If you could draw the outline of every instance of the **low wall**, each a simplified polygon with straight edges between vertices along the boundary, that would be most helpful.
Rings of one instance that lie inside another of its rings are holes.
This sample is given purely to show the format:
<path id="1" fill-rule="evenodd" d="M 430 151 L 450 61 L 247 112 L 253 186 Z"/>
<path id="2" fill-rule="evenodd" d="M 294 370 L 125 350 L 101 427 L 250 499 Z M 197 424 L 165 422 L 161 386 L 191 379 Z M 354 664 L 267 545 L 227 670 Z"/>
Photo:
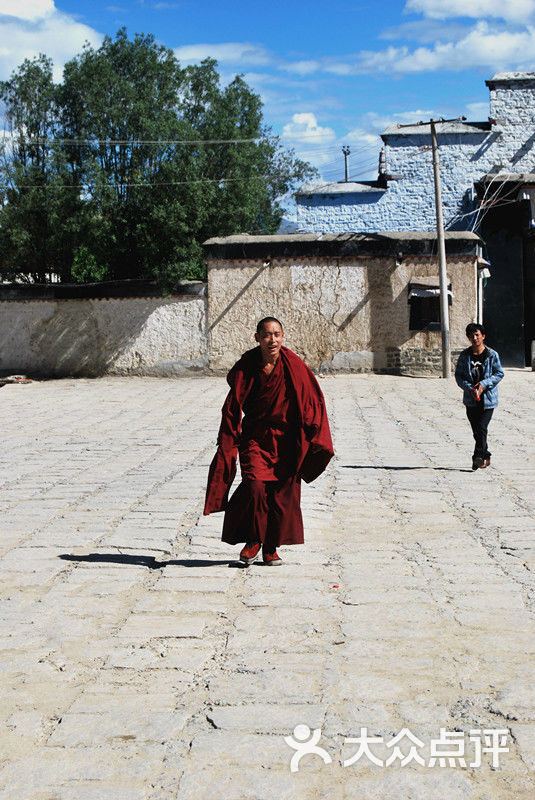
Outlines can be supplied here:
<path id="1" fill-rule="evenodd" d="M 147 297 L 98 299 L 0 300 L 0 373 L 24 373 L 49 377 L 76 376 L 94 377 L 104 374 L 158 376 L 174 376 L 207 369 L 208 357 L 205 328 L 206 297 L 196 295 L 180 295 L 167 297 Z"/>
<path id="2" fill-rule="evenodd" d="M 397 233 L 378 234 L 296 235 L 255 237 L 242 235 L 205 242 L 208 271 L 208 292 L 203 284 L 182 284 L 179 295 L 156 297 L 157 287 L 133 282 L 122 285 L 65 285 L 0 287 L 0 374 L 18 373 L 52 377 L 117 375 L 174 376 L 198 371 L 224 373 L 245 350 L 255 346 L 254 333 L 257 320 L 270 314 L 283 320 L 287 343 L 316 371 L 378 371 L 441 374 L 441 333 L 435 330 L 410 331 L 409 283 L 434 286 L 439 278 L 435 240 L 431 233 Z M 464 332 L 467 322 L 477 319 L 477 255 L 480 239 L 469 231 L 446 235 L 447 271 L 454 295 L 450 313 L 451 345 L 453 356 L 467 345 Z M 131 293 L 129 297 L 116 296 L 120 291 Z"/>

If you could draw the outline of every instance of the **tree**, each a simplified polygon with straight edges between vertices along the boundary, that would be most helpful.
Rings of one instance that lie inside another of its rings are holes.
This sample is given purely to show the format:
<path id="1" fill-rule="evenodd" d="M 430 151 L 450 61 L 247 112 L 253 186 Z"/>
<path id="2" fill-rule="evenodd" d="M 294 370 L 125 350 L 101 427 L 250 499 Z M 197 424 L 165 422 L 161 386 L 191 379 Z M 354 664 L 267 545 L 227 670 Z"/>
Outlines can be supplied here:
<path id="1" fill-rule="evenodd" d="M 98 50 L 86 45 L 80 54 L 66 64 L 62 85 L 52 84 L 52 64 L 45 56 L 24 64 L 0 89 L 18 146 L 4 156 L 4 167 L 12 177 L 0 214 L 0 241 L 4 258 L 3 274 L 23 271 L 25 258 L 33 247 L 32 276 L 57 271 L 64 280 L 155 278 L 167 288 L 183 277 L 203 277 L 201 242 L 210 236 L 249 231 L 275 232 L 283 215 L 276 198 L 315 173 L 312 168 L 281 147 L 280 141 L 263 125 L 261 101 L 240 75 L 222 89 L 214 60 L 207 59 L 199 65 L 182 68 L 171 50 L 159 45 L 151 35 L 137 35 L 130 41 L 122 28 L 113 40 L 107 36 Z"/>
<path id="2" fill-rule="evenodd" d="M 63 278 L 69 278 L 76 237 L 72 228 L 73 220 L 79 225 L 83 217 L 83 205 L 64 160 L 61 149 L 49 143 L 58 134 L 57 101 L 57 90 L 52 81 L 52 62 L 43 55 L 31 60 L 26 60 L 13 74 L 10 81 L 0 83 L 0 99 L 4 101 L 6 126 L 0 154 L 0 195 L 2 206 L 0 210 L 0 275 L 9 279 L 17 277 L 43 282 L 54 272 Z"/>
<path id="3" fill-rule="evenodd" d="M 185 99 L 185 114 L 194 124 L 200 138 L 207 140 L 236 140 L 232 143 L 208 145 L 204 149 L 203 175 L 207 182 L 206 191 L 209 197 L 209 211 L 199 235 L 200 240 L 214 235 L 226 235 L 238 232 L 274 233 L 278 228 L 284 212 L 276 200 L 297 184 L 317 174 L 308 164 L 296 158 L 292 151 L 284 150 L 279 141 L 263 123 L 261 99 L 248 87 L 242 76 L 237 76 L 224 90 L 220 90 L 215 61 L 207 59 L 198 67 L 188 67 L 188 83 L 195 89 Z M 217 216 L 213 215 L 213 209 L 218 209 Z"/>

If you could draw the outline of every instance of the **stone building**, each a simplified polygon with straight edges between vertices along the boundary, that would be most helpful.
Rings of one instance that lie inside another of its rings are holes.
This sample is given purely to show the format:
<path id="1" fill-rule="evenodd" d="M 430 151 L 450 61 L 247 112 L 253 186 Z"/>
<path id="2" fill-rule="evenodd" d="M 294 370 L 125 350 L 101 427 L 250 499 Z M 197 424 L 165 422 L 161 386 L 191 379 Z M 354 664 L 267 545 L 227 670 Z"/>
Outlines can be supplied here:
<path id="1" fill-rule="evenodd" d="M 446 230 L 475 230 L 484 242 L 483 256 L 490 261 L 491 278 L 485 288 L 484 321 L 488 328 L 489 339 L 500 352 L 506 364 L 520 366 L 531 364 L 535 323 L 535 197 L 535 73 L 499 73 L 487 82 L 490 92 L 490 111 L 488 120 L 480 122 L 437 123 L 437 130 L 440 153 L 444 218 Z M 358 183 L 310 184 L 302 186 L 297 195 L 299 229 L 304 232 L 383 231 L 432 231 L 435 227 L 434 188 L 429 126 L 392 126 L 383 133 L 384 148 L 377 180 Z"/>
<path id="2" fill-rule="evenodd" d="M 283 321 L 288 346 L 301 355 L 312 368 L 321 371 L 379 371 L 441 374 L 441 337 L 439 321 L 439 283 L 435 233 L 391 233 L 380 234 L 293 234 L 270 236 L 241 235 L 210 239 L 204 245 L 208 265 L 207 318 L 208 349 L 211 371 L 226 372 L 243 351 L 255 346 L 252 336 L 257 319 L 273 314 Z M 445 235 L 451 305 L 451 339 L 453 360 L 467 344 L 464 332 L 466 321 L 479 318 L 478 255 L 481 240 L 472 232 L 450 232 Z"/>

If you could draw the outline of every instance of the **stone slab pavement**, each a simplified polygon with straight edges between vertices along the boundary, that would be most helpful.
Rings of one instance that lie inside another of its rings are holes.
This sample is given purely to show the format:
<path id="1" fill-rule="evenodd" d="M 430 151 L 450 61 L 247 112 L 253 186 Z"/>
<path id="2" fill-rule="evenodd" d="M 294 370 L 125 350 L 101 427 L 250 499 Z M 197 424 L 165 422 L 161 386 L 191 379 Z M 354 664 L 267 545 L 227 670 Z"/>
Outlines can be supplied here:
<path id="1" fill-rule="evenodd" d="M 490 433 L 493 467 L 471 473 L 471 433 L 453 380 L 341 374 L 323 378 L 335 438 L 336 458 L 321 479 L 303 489 L 306 545 L 282 550 L 285 566 L 238 568 L 235 550 L 219 542 L 222 515 L 201 516 L 204 487 L 226 389 L 222 378 L 61 380 L 0 388 L 3 430 L 0 458 L 1 797 L 11 800 L 350 800 L 520 800 L 535 797 L 535 705 L 533 611 L 535 568 L 535 375 L 525 370 L 507 370 Z M 284 737 L 309 737 L 316 729 L 322 751 L 302 756 L 296 772 L 289 771 L 293 750 Z"/>

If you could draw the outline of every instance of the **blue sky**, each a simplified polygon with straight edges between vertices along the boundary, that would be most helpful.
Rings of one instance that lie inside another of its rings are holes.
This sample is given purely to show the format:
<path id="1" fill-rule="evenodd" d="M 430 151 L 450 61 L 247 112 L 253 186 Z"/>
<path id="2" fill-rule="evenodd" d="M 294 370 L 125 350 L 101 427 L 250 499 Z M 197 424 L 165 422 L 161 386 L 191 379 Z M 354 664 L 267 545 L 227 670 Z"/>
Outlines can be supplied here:
<path id="1" fill-rule="evenodd" d="M 376 3 L 340 0 L 299 2 L 292 0 L 210 0 L 206 2 L 145 0 L 0 0 L 0 79 L 5 79 L 24 58 L 44 51 L 53 58 L 59 79 L 63 63 L 79 51 L 85 39 L 97 47 L 104 34 L 114 35 L 120 26 L 126 26 L 130 35 L 138 32 L 153 33 L 160 42 L 173 49 L 184 65 L 208 56 L 216 57 L 224 82 L 240 71 L 264 99 L 266 122 L 297 152 L 317 166 L 325 180 L 343 179 L 342 143 L 351 145 L 350 175 L 356 179 L 375 176 L 380 142 L 377 135 L 392 121 L 406 122 L 437 116 L 465 115 L 472 120 L 488 118 L 488 90 L 483 81 L 499 70 L 535 70 L 535 0 L 384 0 Z"/>

